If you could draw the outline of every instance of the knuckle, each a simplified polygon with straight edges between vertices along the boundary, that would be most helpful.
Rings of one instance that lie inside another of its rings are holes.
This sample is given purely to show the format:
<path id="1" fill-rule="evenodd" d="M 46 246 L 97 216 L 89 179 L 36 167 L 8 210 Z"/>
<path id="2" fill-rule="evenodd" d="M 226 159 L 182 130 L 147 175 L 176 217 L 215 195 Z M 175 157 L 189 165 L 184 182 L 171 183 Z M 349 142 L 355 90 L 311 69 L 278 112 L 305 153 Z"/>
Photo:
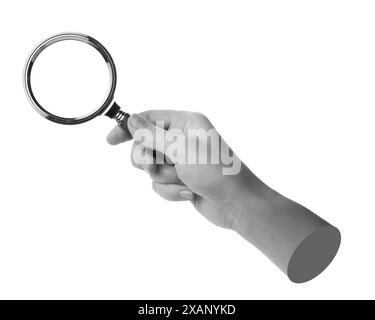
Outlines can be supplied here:
<path id="1" fill-rule="evenodd" d="M 195 119 L 203 122 L 209 121 L 208 120 L 207 116 L 201 113 L 195 112 L 193 115 Z"/>

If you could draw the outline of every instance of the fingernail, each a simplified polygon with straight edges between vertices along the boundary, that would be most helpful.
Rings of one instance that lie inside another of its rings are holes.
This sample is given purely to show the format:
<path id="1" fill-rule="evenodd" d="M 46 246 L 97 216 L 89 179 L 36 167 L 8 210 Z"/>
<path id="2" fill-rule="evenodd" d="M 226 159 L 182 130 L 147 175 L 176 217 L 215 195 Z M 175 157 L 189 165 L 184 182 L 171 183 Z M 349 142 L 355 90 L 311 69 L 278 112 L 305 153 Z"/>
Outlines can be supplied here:
<path id="1" fill-rule="evenodd" d="M 179 196 L 185 199 L 189 200 L 193 200 L 194 196 L 193 192 L 187 189 L 186 189 L 179 191 Z"/>
<path id="2" fill-rule="evenodd" d="M 140 122 L 141 120 L 140 116 L 136 114 L 132 114 L 130 118 L 129 117 L 129 122 L 132 127 L 134 128 L 138 128 L 140 126 Z"/>

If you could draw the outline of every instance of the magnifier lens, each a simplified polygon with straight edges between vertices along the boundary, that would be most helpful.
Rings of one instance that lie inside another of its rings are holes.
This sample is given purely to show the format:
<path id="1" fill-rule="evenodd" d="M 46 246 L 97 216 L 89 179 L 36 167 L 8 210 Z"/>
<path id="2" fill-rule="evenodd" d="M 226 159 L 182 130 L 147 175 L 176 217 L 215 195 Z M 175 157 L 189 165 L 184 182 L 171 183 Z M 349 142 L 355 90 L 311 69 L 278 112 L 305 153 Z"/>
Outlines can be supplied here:
<path id="1" fill-rule="evenodd" d="M 101 54 L 92 46 L 80 41 L 68 40 L 64 40 L 53 44 L 43 50 L 37 58 L 34 63 L 30 77 L 32 90 L 38 102 L 49 112 L 57 116 L 67 118 L 73 118 L 86 116 L 101 107 L 107 98 L 110 90 L 111 82 L 110 73 L 106 62 Z"/>

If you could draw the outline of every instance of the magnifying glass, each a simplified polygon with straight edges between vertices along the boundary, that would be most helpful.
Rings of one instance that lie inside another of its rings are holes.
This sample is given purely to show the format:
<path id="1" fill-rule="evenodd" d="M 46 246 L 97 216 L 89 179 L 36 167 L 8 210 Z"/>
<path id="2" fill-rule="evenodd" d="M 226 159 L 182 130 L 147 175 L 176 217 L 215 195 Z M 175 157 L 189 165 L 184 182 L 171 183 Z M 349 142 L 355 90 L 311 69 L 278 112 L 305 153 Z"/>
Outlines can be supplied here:
<path id="1" fill-rule="evenodd" d="M 99 42 L 90 36 L 79 33 L 62 33 L 52 36 L 40 43 L 32 52 L 27 60 L 24 75 L 24 84 L 26 93 L 32 105 L 39 114 L 51 121 L 62 124 L 69 125 L 84 123 L 102 114 L 116 120 L 120 127 L 130 135 L 127 126 L 127 120 L 130 115 L 122 110 L 114 100 L 114 96 L 117 80 L 115 64 L 107 49 Z"/>

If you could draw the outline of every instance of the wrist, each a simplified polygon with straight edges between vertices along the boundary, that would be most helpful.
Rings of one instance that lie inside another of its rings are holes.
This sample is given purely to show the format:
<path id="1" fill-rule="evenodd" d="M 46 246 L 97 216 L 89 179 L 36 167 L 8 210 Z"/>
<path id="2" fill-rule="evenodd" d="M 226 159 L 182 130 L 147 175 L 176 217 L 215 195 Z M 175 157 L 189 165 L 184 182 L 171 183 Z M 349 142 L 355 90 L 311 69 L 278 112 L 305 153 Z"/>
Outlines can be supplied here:
<path id="1" fill-rule="evenodd" d="M 333 259 L 340 245 L 340 231 L 306 208 L 272 190 L 256 177 L 247 169 L 246 176 L 242 179 L 247 182 L 242 184 L 238 191 L 237 198 L 232 217 L 232 229 L 254 245 L 275 263 L 293 282 L 305 282 L 315 277 L 327 267 Z"/>

